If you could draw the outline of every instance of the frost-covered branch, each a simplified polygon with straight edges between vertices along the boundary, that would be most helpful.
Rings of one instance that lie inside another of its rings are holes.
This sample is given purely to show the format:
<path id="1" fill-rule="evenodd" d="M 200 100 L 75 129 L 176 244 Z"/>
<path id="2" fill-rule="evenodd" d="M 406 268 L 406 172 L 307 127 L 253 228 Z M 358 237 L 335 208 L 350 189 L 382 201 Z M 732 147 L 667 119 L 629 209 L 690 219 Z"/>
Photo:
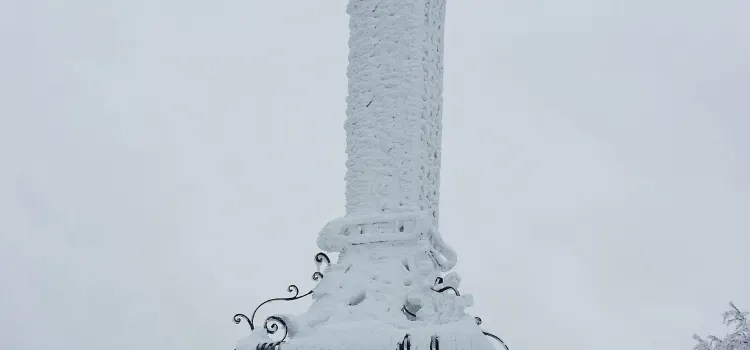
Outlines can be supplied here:
<path id="1" fill-rule="evenodd" d="M 730 302 L 731 309 L 727 311 L 723 314 L 724 324 L 728 326 L 734 326 L 734 332 L 729 334 L 723 339 L 713 336 L 709 336 L 705 339 L 695 334 L 694 338 L 698 343 L 693 350 L 750 350 L 750 327 L 748 324 L 748 312 L 741 312 L 734 304 Z"/>

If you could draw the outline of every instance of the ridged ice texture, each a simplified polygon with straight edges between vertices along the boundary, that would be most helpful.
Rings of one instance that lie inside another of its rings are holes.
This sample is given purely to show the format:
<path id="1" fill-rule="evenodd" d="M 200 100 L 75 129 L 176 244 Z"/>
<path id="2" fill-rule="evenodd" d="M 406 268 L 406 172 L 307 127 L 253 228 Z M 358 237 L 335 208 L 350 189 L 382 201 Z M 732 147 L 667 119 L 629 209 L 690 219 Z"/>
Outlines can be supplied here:
<path id="1" fill-rule="evenodd" d="M 346 215 L 355 216 L 385 213 L 427 212 L 437 225 L 438 208 L 442 102 L 444 0 L 359 0 L 349 2 L 348 11 L 351 17 L 350 28 L 348 79 L 347 118 L 345 125 L 347 140 Z"/>
<path id="2" fill-rule="evenodd" d="M 343 251 L 348 245 L 374 242 L 400 242 L 427 239 L 433 242 L 432 255 L 442 270 L 446 271 L 455 265 L 455 254 L 441 239 L 438 229 L 438 216 L 441 145 L 443 51 L 445 0 L 351 0 L 347 9 L 350 16 L 350 49 L 348 72 L 349 90 L 345 128 L 347 137 L 346 216 L 329 223 L 320 233 L 318 245 L 326 251 Z"/>
<path id="3" fill-rule="evenodd" d="M 396 349 L 406 334 L 410 334 L 412 350 L 429 349 L 431 336 L 439 337 L 441 350 L 484 350 L 493 348 L 473 320 L 465 311 L 473 302 L 471 295 L 435 291 L 447 287 L 459 288 L 460 278 L 455 272 L 442 275 L 454 266 L 457 256 L 442 240 L 438 230 L 438 211 L 442 105 L 443 39 L 445 0 L 351 0 L 347 9 L 350 16 L 349 92 L 345 127 L 347 136 L 346 215 L 328 224 L 320 233 L 318 244 L 323 250 L 339 252 L 338 261 L 323 271 L 324 277 L 314 289 L 312 306 L 300 316 L 283 316 L 290 338 L 281 346 L 282 350 L 363 349 Z M 238 345 L 237 350 L 253 350 L 257 344 L 270 341 L 264 330 L 257 328 L 253 334 Z M 442 282 L 435 286 L 439 276 Z"/>
<path id="4" fill-rule="evenodd" d="M 323 272 L 324 276 L 312 293 L 313 303 L 305 314 L 299 316 L 283 315 L 290 339 L 281 345 L 281 350 L 369 350 L 374 349 L 397 350 L 399 342 L 408 334 L 411 339 L 411 350 L 429 350 L 431 336 L 439 337 L 441 350 L 492 350 L 492 346 L 475 322 L 474 318 L 465 313 L 464 309 L 472 304 L 472 296 L 435 291 L 434 281 L 439 274 L 428 256 L 429 244 L 426 240 L 414 244 L 395 245 L 389 242 L 352 246 L 342 252 L 337 263 L 330 266 Z M 255 350 L 258 344 L 273 342 L 263 329 L 257 328 L 252 335 L 237 344 L 236 350 Z M 456 273 L 448 273 L 439 287 L 450 286 L 459 289 L 460 279 Z M 406 307 L 415 317 L 406 314 L 401 307 Z"/>

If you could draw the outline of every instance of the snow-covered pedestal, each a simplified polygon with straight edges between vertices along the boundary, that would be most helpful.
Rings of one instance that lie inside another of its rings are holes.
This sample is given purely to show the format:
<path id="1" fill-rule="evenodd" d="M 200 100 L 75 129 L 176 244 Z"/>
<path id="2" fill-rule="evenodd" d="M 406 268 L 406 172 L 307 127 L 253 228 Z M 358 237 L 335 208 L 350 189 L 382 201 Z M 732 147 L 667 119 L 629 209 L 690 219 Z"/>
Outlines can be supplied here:
<path id="1" fill-rule="evenodd" d="M 472 304 L 471 296 L 458 294 L 459 276 L 450 272 L 456 262 L 456 254 L 443 242 L 438 227 L 442 101 L 443 53 L 445 0 L 350 0 L 347 10 L 350 16 L 349 92 L 345 128 L 347 136 L 346 215 L 329 223 L 319 234 L 318 246 L 325 251 L 339 253 L 338 262 L 328 265 L 312 293 L 313 303 L 305 314 L 294 316 L 279 316 L 266 325 L 272 333 L 279 325 L 286 331 L 283 344 L 271 340 L 264 329 L 257 329 L 239 344 L 237 350 L 250 350 L 282 347 L 286 350 L 365 349 L 494 349 L 474 318 L 463 311 Z"/>

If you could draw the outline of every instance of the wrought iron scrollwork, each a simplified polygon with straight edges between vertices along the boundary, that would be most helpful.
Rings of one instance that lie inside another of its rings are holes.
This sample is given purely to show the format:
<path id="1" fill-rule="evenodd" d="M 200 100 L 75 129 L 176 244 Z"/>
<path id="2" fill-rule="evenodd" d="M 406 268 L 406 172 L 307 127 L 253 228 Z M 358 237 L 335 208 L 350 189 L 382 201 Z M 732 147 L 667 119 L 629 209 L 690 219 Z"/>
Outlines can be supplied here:
<path id="1" fill-rule="evenodd" d="M 264 343 L 259 344 L 256 346 L 256 350 L 280 350 L 281 348 L 281 344 L 284 342 L 282 341 L 278 342 Z"/>
<path id="2" fill-rule="evenodd" d="M 291 285 L 286 289 L 290 293 L 294 294 L 290 297 L 285 297 L 273 298 L 265 301 L 256 307 L 250 318 L 243 314 L 239 313 L 234 316 L 234 322 L 237 324 L 241 323 L 243 319 L 247 321 L 250 327 L 251 331 L 255 330 L 255 324 L 254 320 L 258 310 L 265 304 L 276 301 L 292 301 L 300 299 L 312 294 L 312 290 L 300 296 L 299 288 L 295 285 Z M 287 325 L 279 318 L 281 317 L 273 316 L 268 318 L 264 324 L 268 331 L 269 330 L 267 326 L 269 322 L 276 321 L 285 327 Z M 273 324 L 270 329 L 276 329 L 268 332 L 270 334 L 275 333 L 279 325 Z"/>
<path id="3" fill-rule="evenodd" d="M 401 342 L 398 342 L 398 345 L 397 350 L 410 350 L 411 348 L 410 335 L 408 334 L 406 334 Z"/>
<path id="4" fill-rule="evenodd" d="M 299 289 L 296 285 L 288 285 L 287 292 L 294 294 L 289 297 L 282 297 L 269 299 L 257 306 L 250 317 L 240 313 L 234 315 L 233 319 L 236 324 L 240 324 L 244 319 L 249 324 L 251 331 L 255 331 L 255 317 L 258 311 L 263 305 L 276 301 L 292 301 L 301 299 L 314 293 L 312 289 L 306 293 L 301 295 Z M 286 321 L 281 316 L 269 316 L 264 323 L 264 328 L 268 334 L 274 334 L 279 330 L 280 326 L 284 331 L 284 335 L 280 341 L 276 342 L 259 344 L 255 350 L 279 350 L 281 345 L 286 339 L 288 335 L 288 329 Z M 315 255 L 315 262 L 317 266 L 317 271 L 312 274 L 312 280 L 317 282 L 323 278 L 323 274 L 320 267 L 325 263 L 328 267 L 332 261 L 324 252 L 320 252 Z"/>
<path id="5" fill-rule="evenodd" d="M 323 262 L 324 262 L 328 265 L 332 264 L 330 259 L 325 253 L 321 252 L 320 252 L 315 255 L 315 260 L 319 268 Z"/>
<path id="6" fill-rule="evenodd" d="M 415 314 L 408 310 L 406 306 L 404 305 L 401 310 L 403 313 L 416 319 L 417 318 L 416 314 Z"/>
<path id="7" fill-rule="evenodd" d="M 484 331 L 482 331 L 483 334 L 492 338 L 499 342 L 506 350 L 509 350 L 509 347 L 505 344 L 503 340 L 497 336 L 491 333 Z"/>
<path id="8" fill-rule="evenodd" d="M 328 266 L 332 263 L 331 262 L 330 258 L 325 254 L 326 253 L 320 252 L 315 255 L 315 262 L 317 267 L 317 271 L 313 273 L 312 278 L 312 280 L 317 282 L 318 281 L 323 278 L 323 273 L 319 270 L 321 270 L 321 265 L 325 263 L 327 267 Z"/>
<path id="9" fill-rule="evenodd" d="M 430 350 L 439 350 L 439 337 L 435 335 L 434 334 L 431 338 L 430 346 Z"/>
<path id="10" fill-rule="evenodd" d="M 441 277 L 437 277 L 435 281 L 434 285 L 432 288 L 433 291 L 442 293 L 449 290 L 454 292 L 456 296 L 460 296 L 460 295 L 459 291 L 455 288 L 451 286 L 447 286 L 437 289 L 435 288 L 438 286 L 444 283 L 444 279 Z"/>
<path id="11" fill-rule="evenodd" d="M 484 335 L 496 340 L 497 341 L 503 346 L 505 350 L 509 350 L 509 348 L 502 339 L 495 335 L 486 331 L 482 330 L 482 332 Z M 482 319 L 478 317 L 475 317 L 475 321 L 477 325 L 481 325 L 482 323 Z"/>
<path id="12" fill-rule="evenodd" d="M 264 328 L 268 334 L 275 334 L 279 329 L 280 324 L 284 331 L 284 335 L 279 342 L 280 343 L 285 341 L 288 335 L 288 326 L 284 319 L 278 316 L 269 316 L 264 323 Z"/>
<path id="13" fill-rule="evenodd" d="M 434 291 L 442 293 L 443 292 L 450 290 L 454 292 L 456 296 L 460 296 L 460 294 L 458 291 L 458 290 L 451 286 L 447 286 L 439 289 L 435 289 L 433 288 Z"/>

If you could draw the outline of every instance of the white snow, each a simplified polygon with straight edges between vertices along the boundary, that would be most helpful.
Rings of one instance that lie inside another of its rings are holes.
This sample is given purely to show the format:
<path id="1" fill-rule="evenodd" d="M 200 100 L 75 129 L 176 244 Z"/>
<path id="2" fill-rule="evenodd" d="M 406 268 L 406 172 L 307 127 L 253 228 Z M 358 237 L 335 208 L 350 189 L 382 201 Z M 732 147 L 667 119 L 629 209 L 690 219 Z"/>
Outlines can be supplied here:
<path id="1" fill-rule="evenodd" d="M 730 303 L 730 309 L 724 313 L 724 324 L 728 326 L 734 326 L 734 331 L 723 338 L 723 339 L 716 336 L 710 336 L 705 339 L 695 334 L 694 339 L 698 342 L 693 350 L 750 350 L 750 322 L 747 320 L 750 313 L 741 311 L 732 303 Z"/>
<path id="2" fill-rule="evenodd" d="M 328 267 L 313 294 L 313 303 L 304 315 L 285 318 L 290 326 L 290 338 L 283 345 L 284 350 L 299 349 L 395 349 L 407 333 L 414 349 L 429 348 L 431 337 L 438 335 L 441 349 L 488 349 L 492 347 L 472 318 L 463 311 L 473 303 L 470 295 L 456 295 L 449 291 L 441 293 L 432 289 L 448 286 L 459 288 L 460 278 L 454 272 L 441 276 L 456 264 L 456 254 L 442 239 L 438 230 L 438 218 L 442 101 L 444 0 L 351 0 L 347 9 L 350 16 L 349 94 L 345 128 L 347 136 L 346 215 L 327 224 L 319 235 L 318 246 L 327 251 L 340 252 L 338 262 Z M 236 350 L 251 350 L 268 339 L 260 337 L 242 341 Z M 443 285 L 435 286 L 437 277 L 443 277 Z M 402 311 L 405 306 L 416 318 Z"/>
<path id="3" fill-rule="evenodd" d="M 442 95 L 442 60 L 444 1 L 412 0 L 354 0 L 349 3 L 350 24 L 349 87 L 346 129 L 348 156 L 346 182 L 347 214 L 356 216 L 386 213 L 417 212 L 427 211 L 437 221 L 440 150 L 440 134 Z"/>

